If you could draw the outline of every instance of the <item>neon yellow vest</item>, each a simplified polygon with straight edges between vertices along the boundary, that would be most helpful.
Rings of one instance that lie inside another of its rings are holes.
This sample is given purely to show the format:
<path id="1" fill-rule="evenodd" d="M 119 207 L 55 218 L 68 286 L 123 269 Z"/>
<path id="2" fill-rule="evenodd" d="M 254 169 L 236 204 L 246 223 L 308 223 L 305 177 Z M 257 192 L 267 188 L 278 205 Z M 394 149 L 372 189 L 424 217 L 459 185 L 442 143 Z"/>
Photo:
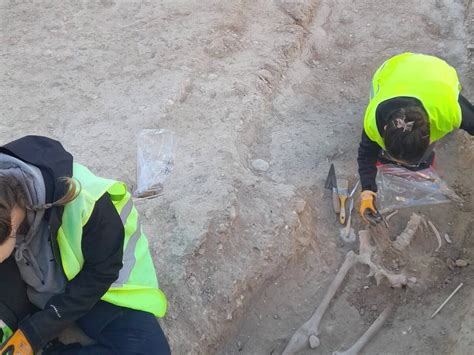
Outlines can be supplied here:
<path id="1" fill-rule="evenodd" d="M 402 96 L 416 98 L 421 102 L 429 117 L 430 129 L 430 143 L 434 142 L 460 126 L 462 117 L 458 99 L 461 88 L 455 69 L 441 59 L 431 56 L 420 54 L 404 53 L 388 59 L 376 72 L 373 77 L 371 98 L 365 114 L 364 123 L 364 130 L 369 138 L 385 150 L 384 141 L 377 128 L 376 119 L 376 111 L 379 104 L 391 98 Z"/>
<path id="2" fill-rule="evenodd" d="M 96 201 L 106 192 L 110 194 L 112 201 L 120 216 L 124 225 L 125 235 L 123 258 L 123 265 L 118 278 L 101 299 L 110 303 L 120 306 L 152 313 L 158 317 L 162 317 L 166 314 L 167 303 L 165 294 L 159 289 L 155 270 L 148 246 L 148 241 L 141 228 L 137 211 L 133 205 L 132 198 L 126 187 L 123 183 L 96 176 L 85 167 L 74 162 L 73 169 L 73 177 L 80 182 L 81 190 L 77 198 L 65 205 L 62 221 L 57 237 L 63 269 L 68 280 L 73 279 L 82 269 L 84 262 L 81 245 L 83 227 L 87 222 L 92 213 Z"/>

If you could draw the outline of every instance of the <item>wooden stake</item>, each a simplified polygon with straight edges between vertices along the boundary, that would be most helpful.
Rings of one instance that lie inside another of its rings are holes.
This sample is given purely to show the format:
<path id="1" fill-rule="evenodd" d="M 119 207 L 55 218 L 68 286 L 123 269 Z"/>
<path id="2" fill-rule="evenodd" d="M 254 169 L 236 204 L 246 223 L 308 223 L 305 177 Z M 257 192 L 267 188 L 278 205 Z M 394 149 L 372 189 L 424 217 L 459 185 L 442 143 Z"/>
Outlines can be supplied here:
<path id="1" fill-rule="evenodd" d="M 459 285 L 448 297 L 438 308 L 433 314 L 432 313 L 431 319 L 435 317 L 447 303 L 459 290 L 463 285 L 463 283 L 460 283 Z"/>

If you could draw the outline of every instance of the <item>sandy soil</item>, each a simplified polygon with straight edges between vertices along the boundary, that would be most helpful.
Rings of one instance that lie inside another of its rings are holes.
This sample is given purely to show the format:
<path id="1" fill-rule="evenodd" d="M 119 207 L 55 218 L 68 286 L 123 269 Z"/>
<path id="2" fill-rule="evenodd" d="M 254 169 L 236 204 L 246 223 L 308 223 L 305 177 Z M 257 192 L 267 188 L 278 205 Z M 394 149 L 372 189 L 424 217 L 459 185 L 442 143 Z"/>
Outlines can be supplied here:
<path id="1" fill-rule="evenodd" d="M 468 46 L 472 39 L 473 14 L 471 1 L 330 1 L 189 1 L 134 2 L 112 1 L 66 3 L 6 1 L 0 3 L 2 45 L 0 93 L 1 143 L 26 134 L 43 134 L 61 140 L 77 159 L 98 174 L 119 179 L 135 187 L 136 136 L 144 128 L 166 128 L 174 131 L 178 140 L 174 171 L 157 199 L 137 202 L 155 259 L 161 285 L 170 298 L 170 310 L 161 323 L 176 354 L 223 353 L 268 354 L 280 352 L 295 329 L 310 316 L 350 246 L 338 241 L 339 227 L 331 211 L 329 197 L 323 186 L 330 160 L 335 162 L 339 173 L 356 181 L 356 154 L 371 75 L 384 59 L 403 51 L 431 53 L 443 57 L 458 69 L 467 98 L 474 99 L 473 60 Z M 466 200 L 463 206 L 450 205 L 419 209 L 454 240 L 431 257 L 426 289 L 396 294 L 379 288 L 359 270 L 351 274 L 323 322 L 322 353 L 348 346 L 378 314 L 389 297 L 397 298 L 398 311 L 368 347 L 366 353 L 421 354 L 468 353 L 472 343 L 473 302 L 472 267 L 448 269 L 446 258 L 474 261 L 472 179 L 474 148 L 472 138 L 459 131 L 443 141 L 438 150 L 440 173 Z M 429 321 L 429 315 L 461 280 L 466 285 L 438 317 Z M 394 218 L 396 230 L 406 223 L 407 211 Z M 268 162 L 268 170 L 255 163 L 257 158 Z M 356 230 L 363 225 L 354 217 Z"/>

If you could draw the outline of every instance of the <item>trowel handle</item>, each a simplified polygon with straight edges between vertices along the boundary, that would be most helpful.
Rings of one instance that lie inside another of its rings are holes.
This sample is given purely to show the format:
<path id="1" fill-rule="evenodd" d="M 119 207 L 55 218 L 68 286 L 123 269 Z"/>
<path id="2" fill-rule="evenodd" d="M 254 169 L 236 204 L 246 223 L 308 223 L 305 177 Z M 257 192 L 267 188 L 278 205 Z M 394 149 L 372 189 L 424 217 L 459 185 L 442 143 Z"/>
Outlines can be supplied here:
<path id="1" fill-rule="evenodd" d="M 346 215 L 345 206 L 347 198 L 347 196 L 343 195 L 341 195 L 339 196 L 341 204 L 340 209 L 340 217 L 339 219 L 341 224 L 344 225 L 346 220 Z"/>

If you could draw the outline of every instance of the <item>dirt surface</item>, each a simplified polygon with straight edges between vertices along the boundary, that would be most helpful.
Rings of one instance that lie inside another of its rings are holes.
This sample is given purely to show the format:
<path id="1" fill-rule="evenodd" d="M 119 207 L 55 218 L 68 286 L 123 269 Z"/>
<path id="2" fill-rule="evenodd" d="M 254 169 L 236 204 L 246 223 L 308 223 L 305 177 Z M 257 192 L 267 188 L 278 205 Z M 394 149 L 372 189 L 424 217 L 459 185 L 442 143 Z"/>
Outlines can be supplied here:
<path id="1" fill-rule="evenodd" d="M 97 174 L 121 180 L 135 187 L 136 136 L 144 128 L 166 128 L 174 131 L 178 140 L 174 169 L 159 198 L 137 202 L 149 238 L 161 286 L 169 296 L 169 313 L 161 322 L 175 354 L 263 354 L 280 353 L 293 331 L 311 315 L 349 248 L 338 239 L 339 229 L 323 184 L 331 160 L 339 173 L 355 181 L 357 147 L 372 73 L 386 58 L 404 51 L 431 53 L 446 59 L 458 69 L 466 97 L 474 101 L 473 60 L 469 51 L 473 24 L 472 1 L 314 1 L 173 1 L 154 2 L 39 2 L 1 1 L 0 8 L 2 44 L 0 93 L 1 143 L 28 134 L 44 134 L 60 140 L 73 155 Z M 397 312 L 364 352 L 372 354 L 445 353 L 465 354 L 471 352 L 474 290 L 472 283 L 473 266 L 450 269 L 445 260 L 462 258 L 474 264 L 472 177 L 474 146 L 472 138 L 459 131 L 444 140 L 438 150 L 439 172 L 465 199 L 463 206 L 447 205 L 418 210 L 434 222 L 443 236 L 447 232 L 454 242 L 431 254 L 425 289 L 397 292 L 376 288 L 373 279 L 366 279 L 363 268 L 351 274 L 323 322 L 321 354 L 349 346 L 375 318 L 389 298 L 397 299 Z M 466 285 L 433 321 L 428 317 L 460 281 Z M 394 232 L 399 232 L 411 212 L 405 211 L 394 218 Z M 355 229 L 363 227 L 359 219 L 354 216 Z"/>

